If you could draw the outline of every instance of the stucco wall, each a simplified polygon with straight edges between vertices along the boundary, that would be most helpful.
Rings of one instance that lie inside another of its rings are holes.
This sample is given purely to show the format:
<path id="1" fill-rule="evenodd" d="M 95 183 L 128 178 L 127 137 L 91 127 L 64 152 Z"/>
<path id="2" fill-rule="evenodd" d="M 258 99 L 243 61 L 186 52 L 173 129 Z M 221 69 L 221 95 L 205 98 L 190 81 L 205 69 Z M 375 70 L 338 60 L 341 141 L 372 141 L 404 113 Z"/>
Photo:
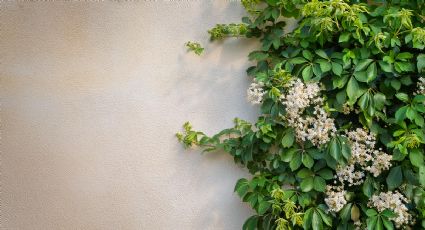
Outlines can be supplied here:
<path id="1" fill-rule="evenodd" d="M 245 101 L 245 92 L 249 82 L 245 74 L 248 64 L 245 57 L 256 45 L 250 41 L 230 39 L 221 44 L 208 44 L 207 29 L 218 23 L 238 22 L 243 12 L 238 1 L 180 1 L 84 2 L 62 1 L 58 2 L 0 1 L 0 66 L 1 88 L 1 229 L 10 229 L 240 229 L 244 221 L 252 212 L 232 191 L 236 180 L 247 175 L 244 170 L 234 165 L 232 159 L 223 153 L 202 155 L 196 150 L 184 151 L 173 135 L 187 119 L 197 128 L 211 134 L 232 125 L 234 116 L 250 120 L 255 119 L 256 109 Z M 183 43 L 188 40 L 201 41 L 208 50 L 202 57 L 186 53 Z"/>

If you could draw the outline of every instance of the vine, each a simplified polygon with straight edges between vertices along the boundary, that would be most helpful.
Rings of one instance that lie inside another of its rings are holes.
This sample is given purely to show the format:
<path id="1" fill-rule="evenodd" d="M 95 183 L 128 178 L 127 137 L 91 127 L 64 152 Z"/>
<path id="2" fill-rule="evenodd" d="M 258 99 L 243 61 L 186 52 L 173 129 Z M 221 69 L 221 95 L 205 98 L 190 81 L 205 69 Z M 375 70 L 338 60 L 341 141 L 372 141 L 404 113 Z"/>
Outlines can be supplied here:
<path id="1" fill-rule="evenodd" d="M 197 146 L 206 151 L 223 150 L 233 156 L 236 163 L 245 166 L 253 176 L 249 179 L 242 178 L 236 182 L 235 192 L 257 212 L 243 224 L 243 229 L 378 229 L 425 229 L 425 170 L 424 155 L 425 133 L 424 119 L 425 109 L 425 0 L 354 1 L 332 0 L 241 0 L 249 16 L 242 18 L 241 24 L 219 24 L 208 31 L 212 41 L 230 37 L 243 37 L 260 40 L 261 48 L 250 53 L 248 58 L 256 64 L 248 68 L 247 73 L 254 80 L 247 91 L 248 100 L 260 107 L 261 114 L 255 124 L 236 118 L 234 127 L 224 130 L 213 136 L 194 130 L 188 122 L 184 126 L 184 132 L 176 135 L 185 147 Z M 286 18 L 294 18 L 299 23 L 294 30 L 285 34 Z"/>

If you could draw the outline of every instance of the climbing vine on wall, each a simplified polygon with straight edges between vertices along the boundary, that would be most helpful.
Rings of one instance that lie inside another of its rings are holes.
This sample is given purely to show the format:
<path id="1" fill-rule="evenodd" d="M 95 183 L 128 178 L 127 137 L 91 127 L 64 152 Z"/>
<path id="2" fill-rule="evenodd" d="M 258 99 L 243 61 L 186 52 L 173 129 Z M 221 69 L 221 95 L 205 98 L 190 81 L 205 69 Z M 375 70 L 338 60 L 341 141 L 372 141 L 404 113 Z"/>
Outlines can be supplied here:
<path id="1" fill-rule="evenodd" d="M 256 64 L 246 70 L 252 82 L 247 91 L 247 98 L 262 111 L 255 124 L 236 118 L 234 128 L 226 129 L 213 136 L 208 136 L 201 132 L 194 131 L 189 123 L 184 124 L 184 131 L 176 135 L 185 147 L 197 146 L 206 151 L 223 150 L 233 156 L 236 163 L 245 166 L 253 176 L 249 179 L 243 178 L 237 181 L 234 191 L 257 212 L 243 224 L 242 229 L 425 229 L 425 172 L 424 155 L 425 133 L 424 119 L 425 107 L 425 0 L 358 1 L 330 0 L 326 1 L 286 0 L 241 0 L 248 14 L 238 24 L 219 24 L 208 31 L 212 41 L 233 37 L 242 37 L 260 40 L 261 47 L 249 54 L 248 59 Z M 297 27 L 288 33 L 284 33 L 287 18 L 297 19 Z"/>

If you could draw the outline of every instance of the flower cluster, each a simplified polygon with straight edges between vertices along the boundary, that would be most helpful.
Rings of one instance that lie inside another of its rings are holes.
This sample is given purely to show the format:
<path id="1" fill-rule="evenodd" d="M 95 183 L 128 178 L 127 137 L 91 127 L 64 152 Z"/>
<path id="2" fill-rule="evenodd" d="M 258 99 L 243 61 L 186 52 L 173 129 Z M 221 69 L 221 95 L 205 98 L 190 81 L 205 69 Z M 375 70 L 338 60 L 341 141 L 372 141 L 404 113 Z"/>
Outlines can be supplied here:
<path id="1" fill-rule="evenodd" d="M 355 165 L 353 164 L 349 164 L 343 167 L 342 166 L 338 166 L 336 170 L 336 175 L 335 177 L 342 183 L 340 184 L 344 184 L 344 182 L 348 182 L 348 185 L 351 186 L 355 185 L 359 185 L 363 183 L 363 179 L 365 176 L 364 172 L 362 171 L 356 171 L 355 169 Z"/>
<path id="2" fill-rule="evenodd" d="M 247 91 L 247 95 L 248 101 L 249 101 L 254 105 L 261 104 L 263 100 L 263 96 L 264 96 L 266 92 L 265 91 L 263 88 L 263 84 L 261 83 L 252 82 L 250 86 Z"/>
<path id="3" fill-rule="evenodd" d="M 328 185 L 326 189 L 326 198 L 324 199 L 326 204 L 329 208 L 329 211 L 334 212 L 338 212 L 347 204 L 347 200 L 345 199 L 346 191 L 342 189 L 344 188 L 341 186 L 332 186 Z"/>
<path id="4" fill-rule="evenodd" d="M 425 78 L 421 77 L 417 83 L 417 91 L 414 93 L 419 94 L 425 95 Z"/>
<path id="5" fill-rule="evenodd" d="M 380 149 L 376 151 L 374 148 L 376 143 L 375 136 L 369 133 L 365 130 L 358 127 L 356 130 L 348 132 L 347 136 L 350 142 L 351 148 L 351 158 L 346 166 L 338 166 L 336 172 L 336 176 L 339 181 L 343 184 L 347 181 L 349 186 L 358 185 L 363 184 L 363 179 L 365 176 L 364 170 L 365 171 L 372 173 L 374 177 L 379 176 L 384 170 L 388 170 L 391 165 L 392 156 L 385 153 Z M 360 171 L 355 170 L 357 165 L 360 169 Z"/>
<path id="6" fill-rule="evenodd" d="M 393 211 L 397 216 L 389 219 L 395 222 L 397 229 L 404 225 L 408 224 L 412 222 L 412 216 L 408 212 L 406 205 L 408 201 L 402 194 L 397 191 L 395 192 L 390 191 L 386 192 L 382 192 L 378 195 L 373 195 L 368 204 L 369 207 L 375 207 L 380 213 L 386 209 Z"/>
<path id="7" fill-rule="evenodd" d="M 309 83 L 305 84 L 299 79 L 291 81 L 287 86 L 288 90 L 287 94 L 283 94 L 281 97 L 282 104 L 286 105 L 286 114 L 285 118 L 290 126 L 295 129 L 296 137 L 299 142 L 303 142 L 307 140 L 311 141 L 314 146 L 319 146 L 328 142 L 330 138 L 336 131 L 334 123 L 334 119 L 328 117 L 328 113 L 321 107 L 323 104 L 323 99 L 319 97 L 320 89 L 319 85 L 316 83 Z M 311 105 L 315 105 L 313 115 L 302 116 L 305 110 Z"/>
<path id="8" fill-rule="evenodd" d="M 346 115 L 350 114 L 353 109 L 354 108 L 347 103 L 344 103 L 342 107 L 342 113 Z"/>

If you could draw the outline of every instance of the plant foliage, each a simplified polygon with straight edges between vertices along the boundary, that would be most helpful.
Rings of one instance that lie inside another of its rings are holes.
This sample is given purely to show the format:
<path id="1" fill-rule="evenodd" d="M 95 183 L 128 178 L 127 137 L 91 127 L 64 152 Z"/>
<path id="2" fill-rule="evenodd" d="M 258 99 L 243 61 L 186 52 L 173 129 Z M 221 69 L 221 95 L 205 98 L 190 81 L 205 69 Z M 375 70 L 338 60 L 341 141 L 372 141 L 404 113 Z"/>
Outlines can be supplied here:
<path id="1" fill-rule="evenodd" d="M 256 64 L 246 70 L 253 82 L 248 91 L 248 100 L 260 106 L 261 114 L 255 124 L 236 118 L 234 127 L 224 130 L 213 136 L 208 136 L 201 132 L 194 131 L 189 123 L 184 124 L 184 132 L 176 135 L 185 147 L 198 146 L 205 151 L 223 150 L 233 156 L 236 163 L 245 166 L 253 176 L 249 179 L 242 178 L 236 183 L 235 192 L 257 212 L 246 221 L 242 229 L 395 229 L 425 229 L 425 170 L 424 155 L 425 133 L 424 117 L 425 111 L 425 26 L 425 0 L 360 1 L 328 0 L 241 0 L 249 15 L 238 24 L 220 24 L 208 31 L 212 41 L 230 37 L 244 37 L 260 40 L 261 48 L 251 52 L 247 58 Z M 299 23 L 293 31 L 284 34 L 287 18 L 294 18 Z"/>
<path id="2" fill-rule="evenodd" d="M 186 42 L 185 44 L 187 48 L 188 52 L 191 51 L 195 53 L 195 54 L 199 56 L 203 53 L 204 49 L 198 42 L 187 41 L 189 42 Z"/>

